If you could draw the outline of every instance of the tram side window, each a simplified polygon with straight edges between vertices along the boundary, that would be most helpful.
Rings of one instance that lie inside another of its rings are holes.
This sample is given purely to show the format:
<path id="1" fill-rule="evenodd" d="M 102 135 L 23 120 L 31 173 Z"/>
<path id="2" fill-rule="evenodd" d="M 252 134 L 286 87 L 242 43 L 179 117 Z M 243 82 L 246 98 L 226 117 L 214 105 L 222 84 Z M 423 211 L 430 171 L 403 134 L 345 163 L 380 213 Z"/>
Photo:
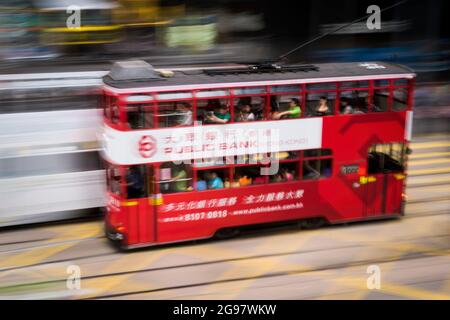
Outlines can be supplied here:
<path id="1" fill-rule="evenodd" d="M 271 110 L 270 117 L 271 120 L 301 118 L 302 116 L 301 101 L 299 95 L 284 95 L 276 96 L 272 95 L 270 98 L 270 106 Z"/>
<path id="2" fill-rule="evenodd" d="M 168 162 L 161 165 L 159 169 L 158 180 L 155 182 L 159 184 L 159 189 L 161 193 L 173 193 L 184 192 L 193 190 L 192 185 L 192 171 L 190 167 L 184 164 L 175 164 L 172 162 Z"/>
<path id="3" fill-rule="evenodd" d="M 153 107 L 146 104 L 130 104 L 126 106 L 127 118 L 127 124 L 130 129 L 148 129 L 154 127 L 153 118 L 154 120 L 154 114 Z"/>
<path id="4" fill-rule="evenodd" d="M 312 149 L 308 150 L 305 150 L 303 154 L 302 169 L 302 178 L 305 180 L 317 179 L 321 178 L 330 177 L 332 174 L 332 151 L 329 149 Z"/>
<path id="5" fill-rule="evenodd" d="M 147 190 L 147 174 L 145 165 L 133 165 L 135 166 L 130 166 L 126 168 L 125 179 L 126 188 L 127 192 L 127 198 L 129 199 L 146 197 L 148 193 Z"/>
<path id="6" fill-rule="evenodd" d="M 352 91 L 340 91 L 339 112 L 341 114 L 362 114 L 367 112 L 368 95 L 368 91 L 361 91 L 356 90 Z"/>
<path id="7" fill-rule="evenodd" d="M 325 93 L 308 93 L 307 100 L 306 108 L 307 116 L 312 117 L 321 116 L 325 116 L 334 114 L 334 108 L 336 96 L 336 92 L 329 92 Z"/>
<path id="8" fill-rule="evenodd" d="M 408 96 L 408 92 L 406 88 L 395 88 L 393 92 L 393 111 L 402 111 L 406 109 L 407 105 Z"/>
<path id="9" fill-rule="evenodd" d="M 298 162 L 289 162 L 287 163 L 280 163 L 278 172 L 273 175 L 271 175 L 269 179 L 271 183 L 286 182 L 297 180 L 298 180 L 299 171 L 298 168 Z"/>
<path id="10" fill-rule="evenodd" d="M 228 167 L 223 169 L 214 169 L 202 170 L 197 172 L 197 182 L 195 188 L 197 191 L 222 189 L 225 188 L 225 185 L 229 186 L 229 171 Z"/>
<path id="11" fill-rule="evenodd" d="M 225 182 L 225 187 L 242 187 L 250 185 L 257 185 L 264 184 L 266 181 L 265 177 L 261 175 L 261 166 L 244 166 L 242 167 L 235 167 L 233 170 L 233 180 L 229 183 Z"/>
<path id="12" fill-rule="evenodd" d="M 389 88 L 390 84 L 390 80 L 375 80 L 373 83 L 375 88 L 373 94 L 373 96 L 369 98 L 367 102 L 368 110 L 371 110 L 371 112 L 384 112 L 388 110 L 389 100 L 390 89 Z"/>
<path id="13" fill-rule="evenodd" d="M 105 94 L 102 96 L 101 103 L 101 108 L 103 108 L 104 115 L 105 119 L 111 120 L 111 116 L 110 101 L 110 96 L 109 96 Z"/>
<path id="14" fill-rule="evenodd" d="M 117 124 L 119 123 L 120 113 L 117 97 L 110 97 L 111 111 L 111 119 L 112 123 Z"/>
<path id="15" fill-rule="evenodd" d="M 230 107 L 230 103 L 229 99 L 210 99 L 206 100 L 199 100 L 197 103 L 197 120 L 202 122 L 204 124 L 225 124 L 230 122 L 231 118 Z"/>
<path id="16" fill-rule="evenodd" d="M 331 176 L 332 164 L 332 160 L 330 159 L 319 159 L 315 160 L 309 159 L 305 159 L 303 162 L 303 179 L 306 180 L 313 179 L 317 179 L 325 177 L 329 177 Z"/>
<path id="17" fill-rule="evenodd" d="M 388 144 L 378 144 L 373 146 L 369 149 L 368 158 L 368 173 L 371 174 L 382 173 L 401 172 L 404 170 L 404 166 L 406 157 L 406 146 L 401 143 L 392 143 Z"/>
<path id="18" fill-rule="evenodd" d="M 162 128 L 167 127 L 174 127 L 189 126 L 193 124 L 192 107 L 191 103 L 186 101 L 179 101 L 175 102 L 166 102 L 158 104 L 158 127 Z"/>
<path id="19" fill-rule="evenodd" d="M 264 119 L 265 101 L 265 97 L 253 96 L 255 97 L 250 96 L 246 97 L 241 97 L 234 100 L 234 114 L 236 122 L 244 122 L 255 121 Z"/>
<path id="20" fill-rule="evenodd" d="M 112 193 L 117 195 L 121 195 L 121 177 L 119 168 L 111 166 L 108 170 L 107 178 L 108 186 L 108 190 Z"/>

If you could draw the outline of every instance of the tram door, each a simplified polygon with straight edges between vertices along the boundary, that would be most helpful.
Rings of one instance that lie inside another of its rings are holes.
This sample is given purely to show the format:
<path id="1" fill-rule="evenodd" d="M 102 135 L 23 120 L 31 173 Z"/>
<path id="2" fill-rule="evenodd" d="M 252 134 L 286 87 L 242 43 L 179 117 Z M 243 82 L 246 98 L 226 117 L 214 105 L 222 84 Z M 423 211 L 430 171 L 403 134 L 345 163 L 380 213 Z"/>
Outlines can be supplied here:
<path id="1" fill-rule="evenodd" d="M 128 228 L 129 232 L 128 237 L 128 244 L 141 243 L 151 243 L 156 241 L 156 235 L 155 228 L 156 224 L 155 219 L 155 210 L 151 199 L 152 189 L 153 166 L 149 165 L 134 165 L 126 168 L 125 177 L 125 181 L 127 197 L 127 201 L 125 202 Z"/>
<path id="2" fill-rule="evenodd" d="M 390 143 L 386 144 L 378 144 L 371 147 L 368 152 L 368 175 L 360 178 L 360 183 L 365 186 L 366 198 L 366 216 L 374 216 L 397 213 L 401 213 L 402 195 L 404 186 L 405 172 L 404 173 L 406 148 L 404 144 L 400 143 Z"/>

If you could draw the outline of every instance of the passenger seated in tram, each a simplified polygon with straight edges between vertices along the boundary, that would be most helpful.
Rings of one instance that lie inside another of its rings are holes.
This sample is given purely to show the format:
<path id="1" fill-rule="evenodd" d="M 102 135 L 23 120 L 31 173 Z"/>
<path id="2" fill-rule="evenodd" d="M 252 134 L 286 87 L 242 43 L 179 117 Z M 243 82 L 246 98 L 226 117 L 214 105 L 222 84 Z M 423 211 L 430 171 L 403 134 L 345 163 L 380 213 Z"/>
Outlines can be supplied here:
<path id="1" fill-rule="evenodd" d="M 340 113 L 343 114 L 352 114 L 354 111 L 353 107 L 350 104 L 350 102 L 348 98 L 346 97 L 342 97 L 340 100 Z"/>
<path id="2" fill-rule="evenodd" d="M 210 189 L 220 189 L 224 188 L 224 184 L 222 179 L 218 176 L 216 172 L 212 171 L 206 174 L 207 179 L 207 188 Z"/>
<path id="3" fill-rule="evenodd" d="M 255 115 L 251 110 L 251 96 L 250 99 L 242 99 L 238 104 L 239 111 L 236 118 L 236 121 L 241 122 L 255 121 Z"/>
<path id="4" fill-rule="evenodd" d="M 369 110 L 372 112 L 379 112 L 383 111 L 380 107 L 376 106 L 372 101 L 371 103 L 369 96 L 367 96 L 364 101 L 365 101 L 366 108 L 369 112 Z"/>
<path id="5" fill-rule="evenodd" d="M 301 116 L 301 109 L 299 99 L 295 98 L 292 98 L 289 102 L 289 109 L 285 111 L 280 112 L 278 107 L 277 105 L 273 105 L 271 109 L 271 113 L 270 118 L 273 120 L 278 120 L 282 118 L 300 118 Z"/>
<path id="6" fill-rule="evenodd" d="M 294 174 L 287 169 L 286 168 L 282 168 L 284 169 L 281 169 L 281 176 L 283 177 L 284 181 L 293 181 L 294 179 Z"/>
<path id="7" fill-rule="evenodd" d="M 252 184 L 252 178 L 250 178 L 246 175 L 242 175 L 244 176 L 239 176 L 238 178 L 239 186 L 247 186 Z"/>
<path id="8" fill-rule="evenodd" d="M 139 198 L 143 196 L 144 194 L 144 181 L 142 176 L 137 167 L 133 166 L 131 166 L 128 171 L 126 175 L 126 178 L 127 196 L 129 199 L 134 198 Z"/>
<path id="9" fill-rule="evenodd" d="M 183 165 L 177 165 L 179 166 L 174 166 L 172 169 L 172 176 L 171 191 L 174 192 L 179 192 L 190 191 L 193 189 L 189 186 L 188 181 L 188 176 L 186 171 Z"/>
<path id="10" fill-rule="evenodd" d="M 178 117 L 177 122 L 177 126 L 188 126 L 192 125 L 192 108 L 190 104 L 185 102 L 182 102 L 177 105 L 176 110 L 180 115 Z"/>
<path id="11" fill-rule="evenodd" d="M 225 124 L 229 122 L 231 118 L 231 116 L 226 105 L 221 104 L 220 106 L 216 108 L 214 112 L 207 112 L 205 116 L 206 117 L 205 122 L 210 123 Z"/>
<path id="12" fill-rule="evenodd" d="M 281 112 L 281 117 L 285 116 L 288 118 L 300 118 L 301 116 L 301 109 L 299 99 L 295 98 L 292 98 L 289 103 L 289 108 L 287 111 Z"/>
<path id="13" fill-rule="evenodd" d="M 282 173 L 278 173 L 276 174 L 271 176 L 270 181 L 271 183 L 275 183 L 284 182 L 285 180 L 281 174 Z"/>
<path id="14" fill-rule="evenodd" d="M 270 116 L 270 120 L 279 120 L 281 117 L 282 116 L 280 110 L 279 112 L 279 107 L 275 105 L 274 104 L 271 108 Z"/>
<path id="15" fill-rule="evenodd" d="M 316 108 L 315 111 L 316 115 L 320 116 L 324 116 L 330 114 L 331 112 L 331 110 L 328 105 L 328 100 L 326 96 L 321 96 L 319 99 L 319 103 Z"/>
<path id="16" fill-rule="evenodd" d="M 208 189 L 207 186 L 207 182 L 205 180 L 199 179 L 201 180 L 197 180 L 196 185 L 196 190 L 199 191 L 207 190 Z"/>

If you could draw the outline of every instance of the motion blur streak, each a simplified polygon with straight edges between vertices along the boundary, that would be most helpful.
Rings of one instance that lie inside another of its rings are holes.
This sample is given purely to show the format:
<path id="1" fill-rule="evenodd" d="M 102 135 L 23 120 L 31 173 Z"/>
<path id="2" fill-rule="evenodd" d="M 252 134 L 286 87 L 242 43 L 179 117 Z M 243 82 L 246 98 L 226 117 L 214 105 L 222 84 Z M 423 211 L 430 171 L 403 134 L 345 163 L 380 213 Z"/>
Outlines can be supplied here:
<path id="1" fill-rule="evenodd" d="M 406 216 L 399 220 L 334 227 L 312 231 L 301 231 L 291 227 L 245 234 L 240 238 L 227 241 L 205 241 L 123 254 L 107 245 L 99 215 L 104 204 L 105 173 L 98 151 L 97 132 L 102 118 L 97 109 L 101 79 L 116 60 L 143 59 L 159 69 L 193 70 L 199 66 L 217 68 L 266 62 L 287 52 L 301 43 L 365 15 L 368 5 L 377 4 L 381 8 L 391 5 L 391 1 L 354 0 L 342 1 L 307 0 L 299 2 L 300 9 L 290 7 L 292 1 L 252 0 L 219 1 L 203 0 L 0 0 L 0 299 L 159 298 L 182 299 L 229 298 L 255 299 L 259 298 L 390 299 L 449 299 L 450 201 L 448 192 L 450 184 L 450 47 L 448 22 L 449 0 L 411 1 L 382 15 L 381 30 L 368 30 L 362 21 L 290 55 L 289 63 L 353 62 L 382 61 L 406 65 L 417 74 L 415 97 L 412 153 L 409 158 Z M 66 289 L 66 267 L 73 264 L 80 265 L 83 277 L 80 291 Z M 377 264 L 382 270 L 382 290 L 366 289 L 367 266 Z M 72 29 L 67 27 L 69 4 L 81 9 L 81 28 Z"/>

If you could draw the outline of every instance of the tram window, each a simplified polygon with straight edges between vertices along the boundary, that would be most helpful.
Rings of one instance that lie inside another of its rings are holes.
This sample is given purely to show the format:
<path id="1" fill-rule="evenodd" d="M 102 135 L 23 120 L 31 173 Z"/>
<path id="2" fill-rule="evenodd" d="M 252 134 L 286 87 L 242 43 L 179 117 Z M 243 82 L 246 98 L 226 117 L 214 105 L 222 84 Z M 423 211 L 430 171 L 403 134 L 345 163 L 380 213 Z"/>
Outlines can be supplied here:
<path id="1" fill-rule="evenodd" d="M 330 92 L 326 94 L 318 93 L 308 93 L 307 100 L 306 111 L 308 117 L 323 116 L 330 115 L 334 114 L 334 108 L 336 96 L 336 93 Z"/>
<path id="2" fill-rule="evenodd" d="M 146 129 L 153 128 L 153 119 L 154 117 L 153 106 L 149 106 L 145 104 L 130 104 L 126 106 L 127 116 L 127 121 L 129 128 L 134 129 Z"/>
<path id="3" fill-rule="evenodd" d="M 126 168 L 125 181 L 127 193 L 127 198 L 129 199 L 147 197 L 147 192 L 146 188 L 147 184 L 146 182 L 147 178 L 147 174 L 145 165 L 134 165 Z"/>
<path id="4" fill-rule="evenodd" d="M 404 144 L 398 143 L 393 143 L 391 144 L 380 144 L 372 146 L 369 150 L 368 157 L 368 173 L 371 174 L 382 173 L 401 172 L 404 170 L 404 166 L 406 155 L 406 148 Z"/>
<path id="5" fill-rule="evenodd" d="M 308 84 L 307 86 L 307 90 L 310 91 L 315 91 L 324 90 L 335 91 L 337 86 L 337 83 L 333 82 L 328 82 L 330 83 L 326 83 Z"/>
<path id="6" fill-rule="evenodd" d="M 161 193 L 174 193 L 190 191 L 192 190 L 192 172 L 188 166 L 184 164 L 179 164 L 179 165 L 169 162 L 161 165 L 159 169 L 158 180 L 155 182 L 159 184 L 159 189 Z"/>
<path id="7" fill-rule="evenodd" d="M 225 97 L 229 96 L 229 90 L 201 90 L 196 93 L 196 97 L 199 98 L 204 98 L 221 97 Z"/>
<path id="8" fill-rule="evenodd" d="M 374 112 L 383 112 L 388 110 L 389 93 L 388 89 L 382 89 L 380 90 L 376 90 L 374 91 L 374 95 L 372 100 L 371 111 Z"/>
<path id="9" fill-rule="evenodd" d="M 328 156 L 332 155 L 332 153 L 331 149 L 310 149 L 304 151 L 304 157 L 317 157 Z"/>
<path id="10" fill-rule="evenodd" d="M 394 86 L 407 86 L 408 84 L 408 80 L 406 79 L 397 79 L 395 80 L 394 81 Z"/>
<path id="11" fill-rule="evenodd" d="M 287 182 L 291 181 L 298 180 L 298 162 L 289 162 L 287 163 L 280 163 L 278 172 L 274 174 L 269 176 L 269 179 L 270 183 Z"/>
<path id="12" fill-rule="evenodd" d="M 165 93 L 160 93 L 157 95 L 157 99 L 160 101 L 166 101 L 182 99 L 192 99 L 193 97 L 191 92 L 169 92 Z"/>
<path id="13" fill-rule="evenodd" d="M 294 118 L 298 118 L 302 117 L 301 101 L 299 95 L 280 95 L 278 96 L 271 96 L 270 98 L 271 110 L 270 119 L 273 120 Z"/>
<path id="14" fill-rule="evenodd" d="M 182 101 L 180 102 L 176 102 L 158 103 L 158 111 L 157 115 L 158 119 L 158 127 L 164 128 L 165 127 L 172 127 L 189 126 L 193 124 L 192 113 L 192 107 L 190 103 Z"/>
<path id="15" fill-rule="evenodd" d="M 339 112 L 342 114 L 361 114 L 367 112 L 367 103 L 368 91 L 362 91 L 355 90 L 351 91 L 340 91 L 340 101 Z"/>
<path id="16" fill-rule="evenodd" d="M 213 166 L 221 166 L 229 164 L 234 164 L 235 162 L 234 156 L 230 156 L 228 157 L 215 157 L 207 158 L 195 159 L 194 163 L 193 165 L 198 168 Z"/>
<path id="17" fill-rule="evenodd" d="M 110 101 L 110 96 L 106 95 L 103 95 L 101 101 L 102 105 L 101 107 L 103 108 L 104 116 L 106 119 L 111 120 L 111 116 Z"/>
<path id="18" fill-rule="evenodd" d="M 279 152 L 271 154 L 270 157 L 274 159 L 283 160 L 291 160 L 298 159 L 299 157 L 299 152 L 297 151 L 281 151 L 283 152 Z"/>
<path id="19" fill-rule="evenodd" d="M 251 87 L 247 88 L 240 88 L 234 89 L 234 95 L 250 95 L 261 94 L 265 94 L 266 92 L 266 88 L 264 87 Z"/>
<path id="20" fill-rule="evenodd" d="M 304 159 L 303 162 L 303 179 L 308 180 L 317 179 L 325 177 L 330 177 L 332 172 L 332 159 Z"/>
<path id="21" fill-rule="evenodd" d="M 221 189 L 225 187 L 225 186 L 229 187 L 229 171 L 227 167 L 226 169 L 222 169 L 204 170 L 197 172 L 197 182 L 195 188 L 197 191 Z"/>
<path id="22" fill-rule="evenodd" d="M 261 176 L 261 166 L 247 166 L 243 167 L 234 167 L 233 181 L 229 185 L 229 186 L 234 187 L 241 187 L 251 185 L 255 185 L 264 184 L 266 180 L 264 176 Z M 228 187 L 227 181 L 225 181 L 225 187 Z"/>
<path id="23" fill-rule="evenodd" d="M 111 119 L 112 123 L 117 124 L 119 123 L 120 112 L 118 103 L 118 99 L 116 97 L 112 97 L 110 98 L 111 108 Z"/>
<path id="24" fill-rule="evenodd" d="M 230 122 L 231 118 L 230 109 L 230 103 L 229 99 L 210 99 L 206 100 L 198 100 L 197 105 L 197 120 L 202 122 L 204 124 L 224 124 Z"/>
<path id="25" fill-rule="evenodd" d="M 340 86 L 340 89 L 347 89 L 364 88 L 368 88 L 369 86 L 369 82 L 367 81 L 344 81 L 346 82 L 342 82 Z"/>
<path id="26" fill-rule="evenodd" d="M 385 87 L 389 86 L 389 80 L 375 80 L 374 82 L 374 86 L 377 87 Z"/>
<path id="27" fill-rule="evenodd" d="M 108 170 L 107 183 L 108 181 L 108 188 L 110 192 L 117 195 L 121 195 L 121 177 L 119 168 L 111 166 Z"/>
<path id="28" fill-rule="evenodd" d="M 234 100 L 234 114 L 236 122 L 246 122 L 259 120 L 263 120 L 264 118 L 265 101 L 265 97 L 253 96 L 254 97 L 250 96 L 246 97 L 241 97 Z"/>
<path id="29" fill-rule="evenodd" d="M 407 89 L 403 88 L 398 88 L 393 90 L 393 111 L 402 111 L 406 109 L 407 105 L 408 92 Z"/>
<path id="30" fill-rule="evenodd" d="M 299 93 L 301 89 L 300 85 L 284 85 L 280 86 L 273 86 L 270 88 L 270 92 L 273 93 Z"/>

